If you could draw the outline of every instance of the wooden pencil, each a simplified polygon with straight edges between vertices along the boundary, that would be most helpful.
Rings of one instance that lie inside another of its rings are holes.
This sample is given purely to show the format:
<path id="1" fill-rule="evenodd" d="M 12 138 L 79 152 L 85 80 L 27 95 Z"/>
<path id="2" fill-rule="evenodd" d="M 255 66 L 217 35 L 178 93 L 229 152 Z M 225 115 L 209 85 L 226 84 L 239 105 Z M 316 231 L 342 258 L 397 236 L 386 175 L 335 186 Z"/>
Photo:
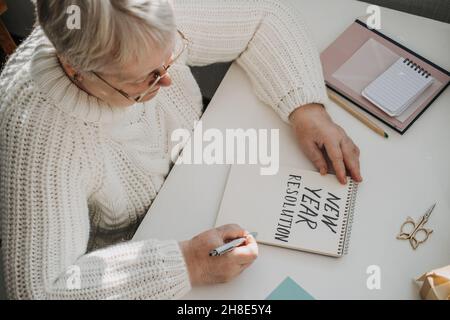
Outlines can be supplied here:
<path id="1" fill-rule="evenodd" d="M 356 111 L 347 104 L 343 99 L 339 97 L 336 93 L 329 89 L 327 89 L 329 98 L 349 113 L 359 120 L 364 124 L 371 129 L 376 133 L 385 138 L 389 137 L 387 133 L 381 128 L 374 123 L 372 121 L 362 114 Z"/>

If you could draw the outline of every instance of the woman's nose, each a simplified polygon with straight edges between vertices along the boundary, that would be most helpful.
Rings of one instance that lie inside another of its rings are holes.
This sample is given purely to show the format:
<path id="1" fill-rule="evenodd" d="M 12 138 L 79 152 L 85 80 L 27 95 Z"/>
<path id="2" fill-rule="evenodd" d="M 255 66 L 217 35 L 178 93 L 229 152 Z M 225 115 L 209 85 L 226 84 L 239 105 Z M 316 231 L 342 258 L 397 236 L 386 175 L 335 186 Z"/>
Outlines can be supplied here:
<path id="1" fill-rule="evenodd" d="M 169 73 L 167 72 L 166 72 L 159 82 L 159 85 L 162 87 L 167 87 L 171 85 L 172 84 L 172 80 Z"/>

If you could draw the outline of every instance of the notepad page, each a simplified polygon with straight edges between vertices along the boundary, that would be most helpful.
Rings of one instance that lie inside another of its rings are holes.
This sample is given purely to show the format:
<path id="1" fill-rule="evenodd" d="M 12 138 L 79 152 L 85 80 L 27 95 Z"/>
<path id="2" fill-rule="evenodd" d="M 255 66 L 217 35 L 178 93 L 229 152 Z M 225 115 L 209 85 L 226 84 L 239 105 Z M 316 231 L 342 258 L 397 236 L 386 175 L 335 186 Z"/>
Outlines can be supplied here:
<path id="1" fill-rule="evenodd" d="M 232 223 L 236 223 L 250 232 L 258 232 L 257 239 L 259 243 L 322 254 L 337 257 L 342 256 L 346 251 L 350 237 L 349 232 L 353 215 L 353 206 L 356 193 L 356 186 L 352 180 L 345 186 L 341 185 L 334 175 L 322 176 L 316 172 L 286 167 L 280 167 L 278 174 L 270 176 L 260 176 L 259 166 L 243 165 L 234 165 L 230 171 L 226 187 L 216 222 L 216 226 Z"/>
<path id="2" fill-rule="evenodd" d="M 433 81 L 433 77 L 418 67 L 413 66 L 411 62 L 401 57 L 374 81 L 366 87 L 362 93 L 363 96 L 387 113 L 392 116 L 398 116 L 422 93 L 430 86 Z"/>

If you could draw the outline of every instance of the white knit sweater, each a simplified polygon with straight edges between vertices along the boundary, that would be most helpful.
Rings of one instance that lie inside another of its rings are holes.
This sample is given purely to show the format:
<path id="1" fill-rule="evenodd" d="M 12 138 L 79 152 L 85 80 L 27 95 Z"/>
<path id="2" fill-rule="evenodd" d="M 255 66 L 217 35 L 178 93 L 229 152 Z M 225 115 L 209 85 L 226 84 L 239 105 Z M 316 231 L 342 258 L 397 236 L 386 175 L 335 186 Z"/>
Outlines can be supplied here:
<path id="1" fill-rule="evenodd" d="M 129 241 L 160 189 L 170 169 L 170 132 L 179 127 L 192 129 L 195 120 L 200 118 L 202 105 L 200 91 L 187 65 L 206 65 L 216 62 L 236 60 L 248 73 L 258 97 L 273 108 L 285 121 L 296 107 L 310 103 L 326 103 L 326 95 L 318 54 L 298 14 L 276 1 L 202 0 L 174 0 L 177 24 L 191 43 L 185 58 L 169 70 L 174 84 L 163 90 L 152 101 L 127 108 L 112 107 L 78 89 L 67 77 L 59 65 L 53 48 L 40 28 L 36 28 L 7 63 L 0 77 L 0 203 L 2 222 L 2 251 L 9 298 L 40 299 L 180 298 L 191 288 L 185 263 L 177 241 L 146 240 L 137 242 Z"/>

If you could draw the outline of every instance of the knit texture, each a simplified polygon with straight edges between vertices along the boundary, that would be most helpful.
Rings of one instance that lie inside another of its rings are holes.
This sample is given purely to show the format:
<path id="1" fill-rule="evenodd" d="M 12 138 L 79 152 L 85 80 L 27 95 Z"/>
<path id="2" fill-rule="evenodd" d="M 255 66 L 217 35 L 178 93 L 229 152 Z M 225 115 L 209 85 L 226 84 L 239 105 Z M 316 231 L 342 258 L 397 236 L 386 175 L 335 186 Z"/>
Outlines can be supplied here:
<path id="1" fill-rule="evenodd" d="M 58 62 L 54 48 L 38 26 L 6 63 L 0 78 L 0 202 L 2 234 L 2 250 L 8 297 L 19 299 L 162 299 L 181 298 L 191 287 L 185 263 L 177 241 L 162 241 L 158 240 L 130 241 L 161 187 L 173 164 L 170 157 L 172 131 L 178 128 L 193 129 L 194 122 L 200 118 L 202 106 L 201 94 L 188 66 L 235 60 L 248 74 L 258 97 L 277 112 L 284 121 L 296 107 L 310 103 L 326 103 L 326 96 L 319 57 L 298 14 L 276 1 L 202 0 L 173 1 L 177 25 L 191 42 L 187 53 L 170 69 L 173 85 L 161 91 L 153 100 L 126 108 L 113 107 L 79 89 L 67 77 Z"/>

